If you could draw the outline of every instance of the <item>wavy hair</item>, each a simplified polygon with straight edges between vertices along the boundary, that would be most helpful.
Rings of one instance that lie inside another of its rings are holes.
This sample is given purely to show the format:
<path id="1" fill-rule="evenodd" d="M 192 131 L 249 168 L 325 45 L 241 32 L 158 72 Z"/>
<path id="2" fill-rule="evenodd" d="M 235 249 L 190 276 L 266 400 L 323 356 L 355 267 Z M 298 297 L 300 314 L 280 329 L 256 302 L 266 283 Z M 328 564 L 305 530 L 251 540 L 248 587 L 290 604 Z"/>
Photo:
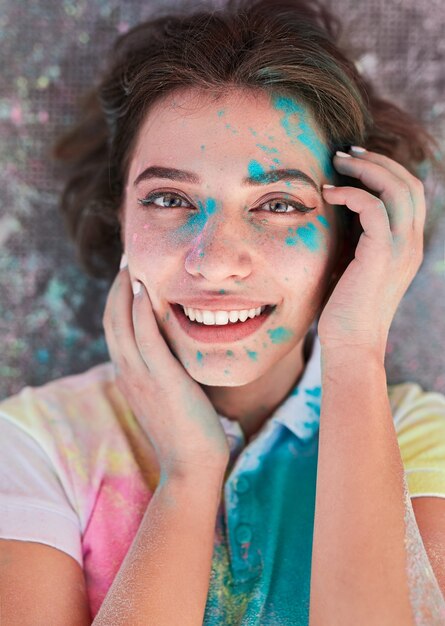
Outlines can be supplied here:
<path id="1" fill-rule="evenodd" d="M 170 9 L 166 14 L 157 13 L 119 37 L 110 51 L 107 66 L 96 86 L 90 89 L 83 98 L 79 122 L 59 138 L 53 148 L 53 156 L 64 165 L 66 183 L 61 197 L 60 208 L 69 235 L 75 245 L 79 262 L 88 275 L 99 278 L 112 278 L 117 272 L 122 249 L 118 212 L 121 205 L 129 164 L 139 128 L 153 104 L 175 90 L 196 88 L 218 96 L 231 88 L 261 90 L 298 99 L 308 107 L 327 141 L 330 152 L 357 144 L 393 158 L 417 176 L 417 164 L 436 163 L 434 148 L 438 148 L 437 142 L 415 118 L 394 104 L 376 95 L 373 86 L 360 73 L 350 54 L 339 43 L 342 22 L 317 0 L 228 0 L 223 6 Z M 352 256 L 361 231 L 358 216 L 350 211 L 344 211 L 345 238 L 349 243 Z M 361 186 L 360 180 L 339 176 L 343 184 Z"/>

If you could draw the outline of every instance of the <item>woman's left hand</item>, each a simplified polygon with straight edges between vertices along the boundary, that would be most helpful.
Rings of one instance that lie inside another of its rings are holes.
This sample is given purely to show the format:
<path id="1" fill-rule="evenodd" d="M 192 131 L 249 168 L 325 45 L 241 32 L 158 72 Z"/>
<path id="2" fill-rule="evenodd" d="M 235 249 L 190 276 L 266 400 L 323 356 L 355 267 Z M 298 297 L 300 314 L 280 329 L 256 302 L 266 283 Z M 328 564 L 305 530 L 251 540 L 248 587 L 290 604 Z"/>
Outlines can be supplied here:
<path id="1" fill-rule="evenodd" d="M 322 189 L 324 198 L 331 205 L 344 205 L 358 214 L 363 230 L 355 251 L 355 256 L 338 281 L 321 314 L 318 323 L 318 333 L 321 346 L 325 348 L 342 348 L 349 347 L 370 350 L 384 359 L 389 329 L 398 306 L 402 298 L 417 272 L 423 260 L 423 234 L 426 212 L 424 189 L 422 182 L 407 171 L 403 166 L 386 156 L 370 151 L 358 153 L 351 150 L 351 158 L 334 155 L 334 164 L 340 174 L 360 179 L 367 188 L 377 193 L 378 197 L 363 189 L 348 186 Z"/>

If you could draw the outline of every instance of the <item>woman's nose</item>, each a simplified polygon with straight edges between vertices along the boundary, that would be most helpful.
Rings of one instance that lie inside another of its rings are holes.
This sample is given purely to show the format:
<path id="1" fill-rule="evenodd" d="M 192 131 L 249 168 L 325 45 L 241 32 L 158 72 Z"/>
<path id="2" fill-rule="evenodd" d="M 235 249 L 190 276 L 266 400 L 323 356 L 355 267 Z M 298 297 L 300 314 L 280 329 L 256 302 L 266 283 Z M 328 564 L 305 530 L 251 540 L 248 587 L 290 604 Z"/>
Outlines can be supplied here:
<path id="1" fill-rule="evenodd" d="M 210 282 L 219 283 L 228 278 L 245 278 L 251 271 L 251 256 L 245 234 L 242 228 L 227 216 L 213 215 L 206 222 L 199 235 L 194 239 L 193 244 L 188 251 L 185 262 L 185 270 L 192 275 L 202 275 Z"/>

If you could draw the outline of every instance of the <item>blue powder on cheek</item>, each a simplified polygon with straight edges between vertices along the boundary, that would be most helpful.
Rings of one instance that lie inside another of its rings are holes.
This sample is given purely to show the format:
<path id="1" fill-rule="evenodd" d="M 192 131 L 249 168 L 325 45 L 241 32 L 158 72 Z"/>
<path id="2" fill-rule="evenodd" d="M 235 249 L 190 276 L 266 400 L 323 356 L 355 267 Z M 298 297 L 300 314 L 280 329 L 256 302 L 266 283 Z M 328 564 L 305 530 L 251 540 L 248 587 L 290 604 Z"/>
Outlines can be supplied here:
<path id="1" fill-rule="evenodd" d="M 295 101 L 287 97 L 273 95 L 272 99 L 273 105 L 277 110 L 285 112 L 280 122 L 286 133 L 293 143 L 297 140 L 304 144 L 317 159 L 323 172 L 328 179 L 332 179 L 335 175 L 335 171 L 329 154 L 326 147 L 308 123 L 306 114 L 304 108 Z M 298 115 L 299 123 L 290 120 L 292 115 Z"/>
<path id="2" fill-rule="evenodd" d="M 196 356 L 198 362 L 201 363 L 202 363 L 203 359 L 203 354 L 199 351 L 197 351 Z"/>
<path id="3" fill-rule="evenodd" d="M 263 167 L 259 162 L 255 160 L 251 160 L 248 165 L 248 168 L 249 176 L 253 178 L 257 178 L 263 174 L 265 173 L 265 171 Z"/>
<path id="4" fill-rule="evenodd" d="M 271 329 L 267 331 L 271 339 L 272 343 L 277 344 L 290 340 L 294 333 L 290 330 L 283 327 L 278 327 L 274 329 Z"/>
<path id="5" fill-rule="evenodd" d="M 250 359 L 257 361 L 257 352 L 248 350 L 246 347 L 245 349 Z"/>
<path id="6" fill-rule="evenodd" d="M 318 250 L 319 246 L 318 232 L 316 228 L 312 223 L 308 223 L 307 226 L 297 228 L 296 233 L 300 238 L 303 242 L 306 247 L 313 251 Z"/>
<path id="7" fill-rule="evenodd" d="M 328 230 L 330 227 L 328 220 L 323 216 L 317 216 L 317 219 L 322 223 Z"/>
<path id="8" fill-rule="evenodd" d="M 284 242 L 288 245 L 297 245 L 298 241 L 301 241 L 309 250 L 313 252 L 319 249 L 320 242 L 319 237 L 319 233 L 313 223 L 309 223 L 305 226 L 299 227 L 295 229 L 295 235 L 287 237 Z M 292 234 L 292 227 L 287 230 Z"/>

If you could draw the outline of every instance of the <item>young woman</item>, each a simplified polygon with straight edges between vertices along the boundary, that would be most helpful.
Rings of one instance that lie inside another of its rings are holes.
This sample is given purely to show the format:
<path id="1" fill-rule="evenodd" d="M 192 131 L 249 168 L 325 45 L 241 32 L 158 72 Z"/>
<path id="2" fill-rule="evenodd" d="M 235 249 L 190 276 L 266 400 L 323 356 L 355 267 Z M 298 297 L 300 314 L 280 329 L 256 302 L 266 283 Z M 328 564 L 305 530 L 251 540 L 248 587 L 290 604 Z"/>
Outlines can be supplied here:
<path id="1" fill-rule="evenodd" d="M 377 97 L 336 42 L 339 23 L 314 0 L 233 1 L 221 8 L 156 16 L 119 38 L 101 82 L 88 98 L 81 123 L 59 142 L 55 155 L 72 163 L 61 207 L 86 272 L 113 278 L 102 320 L 111 360 L 83 373 L 24 390 L 0 403 L 2 489 L 0 499 L 0 591 L 4 624 L 211 625 L 437 625 L 445 623 L 445 397 L 411 382 L 387 386 L 384 362 L 387 335 L 396 309 L 422 263 L 425 196 L 416 166 L 433 158 L 431 137 L 404 111 Z"/>

